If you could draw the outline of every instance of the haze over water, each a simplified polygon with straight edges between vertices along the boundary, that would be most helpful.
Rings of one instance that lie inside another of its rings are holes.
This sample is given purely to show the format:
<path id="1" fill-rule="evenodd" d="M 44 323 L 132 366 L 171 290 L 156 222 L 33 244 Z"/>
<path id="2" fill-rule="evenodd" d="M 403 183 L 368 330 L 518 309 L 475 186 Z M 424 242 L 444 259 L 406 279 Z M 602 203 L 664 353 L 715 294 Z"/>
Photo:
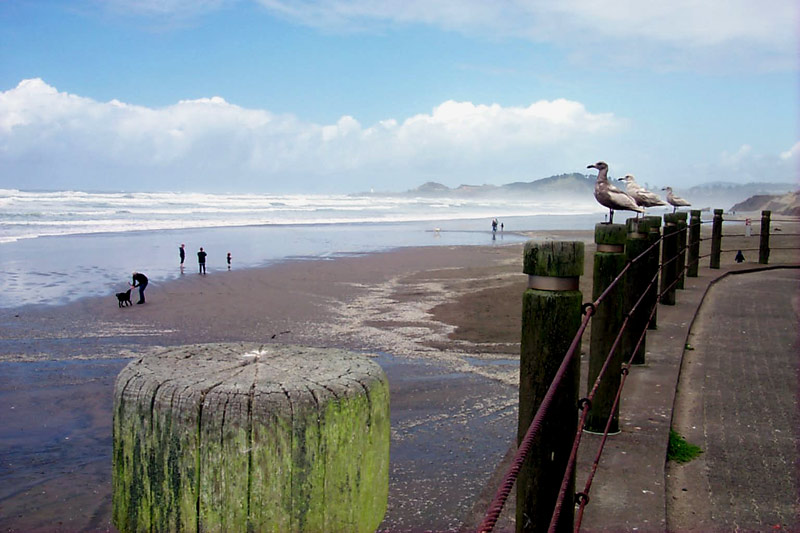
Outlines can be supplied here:
<path id="1" fill-rule="evenodd" d="M 30 192 L 15 190 L 0 190 L 0 294 L 0 307 L 7 308 L 27 304 L 60 304 L 86 296 L 100 296 L 126 289 L 132 270 L 145 272 L 154 284 L 180 276 L 178 246 L 185 242 L 187 255 L 185 275 L 197 273 L 196 253 L 201 245 L 207 250 L 209 273 L 226 270 L 225 255 L 231 251 L 234 269 L 260 266 L 295 258 L 324 258 L 377 251 L 406 246 L 502 244 L 525 239 L 512 233 L 516 230 L 547 229 L 590 229 L 602 217 L 593 201 L 565 202 L 524 199 L 417 197 L 405 195 L 300 195 L 161 193 L 94 193 L 75 191 Z M 493 217 L 504 223 L 505 231 L 492 239 L 490 222 Z"/>

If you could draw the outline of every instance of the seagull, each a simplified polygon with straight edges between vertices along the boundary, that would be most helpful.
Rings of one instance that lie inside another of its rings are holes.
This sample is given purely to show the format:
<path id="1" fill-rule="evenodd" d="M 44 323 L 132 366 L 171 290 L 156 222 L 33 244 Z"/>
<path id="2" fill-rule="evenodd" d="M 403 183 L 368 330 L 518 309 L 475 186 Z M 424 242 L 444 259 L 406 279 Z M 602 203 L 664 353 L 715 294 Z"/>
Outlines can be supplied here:
<path id="1" fill-rule="evenodd" d="M 598 203 L 610 209 L 609 224 L 613 223 L 613 218 L 614 210 L 622 210 L 635 211 L 639 213 L 643 213 L 644 209 L 638 206 L 635 200 L 625 192 L 610 183 L 607 178 L 608 170 L 608 166 L 603 160 L 586 167 L 598 169 L 598 175 L 594 191 L 594 195 Z"/>
<path id="2" fill-rule="evenodd" d="M 690 206 L 691 204 L 686 200 L 682 198 L 675 196 L 672 191 L 672 187 L 666 187 L 661 190 L 667 190 L 667 202 L 673 206 L 673 213 L 675 213 L 678 207 Z"/>
<path id="3" fill-rule="evenodd" d="M 635 177 L 631 174 L 628 174 L 618 180 L 625 181 L 628 194 L 633 198 L 639 206 L 645 208 L 666 205 L 666 203 L 656 194 L 647 190 L 641 186 L 635 181 Z"/>

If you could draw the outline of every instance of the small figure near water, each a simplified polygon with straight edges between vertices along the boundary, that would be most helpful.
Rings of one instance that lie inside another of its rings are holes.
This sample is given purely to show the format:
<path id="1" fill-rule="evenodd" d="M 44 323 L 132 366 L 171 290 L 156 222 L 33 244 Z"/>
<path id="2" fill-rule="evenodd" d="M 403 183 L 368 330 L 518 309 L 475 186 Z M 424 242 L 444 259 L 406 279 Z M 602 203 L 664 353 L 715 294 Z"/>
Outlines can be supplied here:
<path id="1" fill-rule="evenodd" d="M 133 288 L 138 287 L 139 293 L 139 300 L 136 304 L 145 304 L 145 299 L 144 292 L 149 280 L 143 273 L 138 272 L 134 271 L 132 274 L 132 280 L 131 287 Z"/>
<path id="2" fill-rule="evenodd" d="M 737 263 L 741 263 L 745 261 L 746 260 L 741 250 L 740 249 L 737 253 L 736 257 L 735 255 L 735 260 Z"/>
<path id="3" fill-rule="evenodd" d="M 227 269 L 230 270 L 231 270 L 231 261 L 232 259 L 231 252 L 228 252 L 227 255 L 226 259 L 227 263 Z"/>
<path id="4" fill-rule="evenodd" d="M 206 275 L 206 260 L 207 254 L 201 246 L 197 254 L 198 258 L 199 270 L 199 274 Z"/>
<path id="5" fill-rule="evenodd" d="M 497 219 L 495 217 L 492 222 L 492 232 L 494 233 L 497 231 L 498 223 Z"/>
<path id="6" fill-rule="evenodd" d="M 181 271 L 183 271 L 184 267 L 185 255 L 185 244 L 181 244 L 179 248 L 180 266 Z"/>

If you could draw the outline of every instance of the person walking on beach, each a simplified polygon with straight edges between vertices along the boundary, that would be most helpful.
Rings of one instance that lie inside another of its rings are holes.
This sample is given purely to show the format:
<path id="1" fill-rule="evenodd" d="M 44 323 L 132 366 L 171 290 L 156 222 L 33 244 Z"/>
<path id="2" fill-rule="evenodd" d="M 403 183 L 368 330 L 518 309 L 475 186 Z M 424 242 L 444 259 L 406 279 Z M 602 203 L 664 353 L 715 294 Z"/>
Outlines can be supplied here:
<path id="1" fill-rule="evenodd" d="M 199 267 L 199 274 L 206 275 L 206 258 L 207 254 L 201 246 L 198 253 L 197 252 Z"/>
<path id="2" fill-rule="evenodd" d="M 231 270 L 231 261 L 232 259 L 231 252 L 228 252 L 227 255 L 226 259 L 227 263 L 227 269 L 230 270 Z"/>
<path id="3" fill-rule="evenodd" d="M 145 304 L 145 298 L 144 293 L 145 289 L 148 284 L 148 278 L 142 273 L 134 271 L 132 274 L 132 280 L 131 287 L 138 287 L 139 293 L 139 300 L 136 304 Z"/>
<path id="4" fill-rule="evenodd" d="M 179 248 L 180 266 L 180 267 L 182 271 L 184 267 L 185 255 L 185 244 L 181 244 Z"/>

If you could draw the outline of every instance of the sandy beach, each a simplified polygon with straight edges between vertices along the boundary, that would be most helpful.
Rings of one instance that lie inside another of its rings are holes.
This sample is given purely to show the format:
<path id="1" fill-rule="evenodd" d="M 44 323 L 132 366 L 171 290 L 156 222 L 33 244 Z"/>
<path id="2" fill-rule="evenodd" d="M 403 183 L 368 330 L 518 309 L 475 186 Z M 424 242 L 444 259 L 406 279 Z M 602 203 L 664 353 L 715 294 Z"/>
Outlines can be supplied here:
<path id="1" fill-rule="evenodd" d="M 392 457 L 389 506 L 382 529 L 458 529 L 516 433 L 516 388 L 520 328 L 519 304 L 527 279 L 521 272 L 523 244 L 508 245 L 409 248 L 332 260 L 294 261 L 264 268 L 218 272 L 203 276 L 189 271 L 173 282 L 149 285 L 146 292 L 147 304 L 119 309 L 114 296 L 87 298 L 59 307 L 29 306 L 0 312 L 3 334 L 1 353 L 0 398 L 5 407 L 0 435 L 6 444 L 0 474 L 0 522 L 4 531 L 80 531 L 113 530 L 110 520 L 111 403 L 114 377 L 131 358 L 160 346 L 241 340 L 341 347 L 371 353 L 385 369 L 390 380 L 392 399 Z M 586 240 L 590 232 L 573 232 Z"/>
<path id="2" fill-rule="evenodd" d="M 127 361 L 158 347 L 207 342 L 247 341 L 341 347 L 368 353 L 382 365 L 390 379 L 392 430 L 389 505 L 381 530 L 456 530 L 475 518 L 475 504 L 515 438 L 521 296 L 527 281 L 522 271 L 522 244 L 405 248 L 392 251 L 326 260 L 291 261 L 263 268 L 214 272 L 205 277 L 189 271 L 173 282 L 151 284 L 147 289 L 147 304 L 119 309 L 114 296 L 82 299 L 64 306 L 32 306 L 0 311 L 0 403 L 3 407 L 0 440 L 4 443 L 0 465 L 0 528 L 4 531 L 114 531 L 110 522 L 111 404 L 114 378 Z M 583 231 L 530 232 L 530 238 L 586 241 L 586 270 L 580 285 L 586 299 L 591 295 L 592 232 Z M 732 262 L 733 252 L 724 247 L 723 262 Z M 740 246 L 758 243 L 741 239 L 730 244 Z M 776 259 L 797 253 L 775 251 Z M 749 262 L 757 261 L 757 253 L 747 252 Z"/>

